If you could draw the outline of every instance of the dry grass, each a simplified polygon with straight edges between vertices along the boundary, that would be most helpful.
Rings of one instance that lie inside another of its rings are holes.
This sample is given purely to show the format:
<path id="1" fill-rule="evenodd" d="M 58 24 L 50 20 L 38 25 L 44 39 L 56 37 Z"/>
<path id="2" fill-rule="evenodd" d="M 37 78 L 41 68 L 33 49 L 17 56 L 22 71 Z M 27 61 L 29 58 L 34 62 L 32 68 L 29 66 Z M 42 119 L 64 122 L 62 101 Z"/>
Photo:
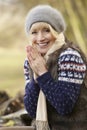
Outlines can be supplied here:
<path id="1" fill-rule="evenodd" d="M 2 50 L 4 51 L 0 51 L 0 90 L 6 90 L 11 96 L 15 96 L 18 91 L 22 89 L 24 89 L 24 81 L 23 68 L 23 64 L 25 56 L 21 51 L 19 52 L 16 50 Z"/>
<path id="2" fill-rule="evenodd" d="M 23 17 L 22 12 L 18 11 L 16 14 L 14 9 L 7 8 L 3 7 L 5 8 L 0 9 L 0 18 L 1 16 L 0 23 L 0 90 L 4 90 L 8 92 L 11 96 L 15 96 L 18 91 L 22 89 L 24 89 L 24 83 L 23 68 L 23 64 L 25 56 L 25 51 L 24 49 L 26 45 L 26 39 L 24 31 L 24 15 Z"/>

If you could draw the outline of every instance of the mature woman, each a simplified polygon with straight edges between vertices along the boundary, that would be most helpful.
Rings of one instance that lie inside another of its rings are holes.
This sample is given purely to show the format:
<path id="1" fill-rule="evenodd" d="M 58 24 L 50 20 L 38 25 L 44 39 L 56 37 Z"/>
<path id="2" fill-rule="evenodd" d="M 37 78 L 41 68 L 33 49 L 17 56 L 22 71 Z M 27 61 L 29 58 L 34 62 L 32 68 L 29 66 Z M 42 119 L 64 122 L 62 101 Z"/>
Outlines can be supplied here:
<path id="1" fill-rule="evenodd" d="M 50 129 L 53 130 L 86 130 L 87 128 L 87 91 L 84 82 L 86 74 L 86 63 L 85 59 L 79 49 L 65 38 L 64 33 L 66 26 L 65 22 L 61 13 L 57 10 L 48 5 L 39 5 L 30 10 L 27 16 L 26 21 L 25 29 L 28 36 L 30 45 L 29 44 L 26 48 L 27 57 L 24 63 L 24 71 L 26 83 L 25 90 L 24 102 L 26 110 L 27 110 L 29 115 L 32 119 L 36 118 L 37 120 L 43 118 L 41 114 L 39 114 L 39 118 L 37 113 L 41 113 L 40 112 L 42 109 L 44 111 L 42 113 L 46 114 L 45 120 L 46 119 L 48 115 L 48 121 Z M 40 93 L 40 92 L 42 92 L 42 98 Z M 45 102 L 44 104 L 43 106 L 43 101 Z"/>

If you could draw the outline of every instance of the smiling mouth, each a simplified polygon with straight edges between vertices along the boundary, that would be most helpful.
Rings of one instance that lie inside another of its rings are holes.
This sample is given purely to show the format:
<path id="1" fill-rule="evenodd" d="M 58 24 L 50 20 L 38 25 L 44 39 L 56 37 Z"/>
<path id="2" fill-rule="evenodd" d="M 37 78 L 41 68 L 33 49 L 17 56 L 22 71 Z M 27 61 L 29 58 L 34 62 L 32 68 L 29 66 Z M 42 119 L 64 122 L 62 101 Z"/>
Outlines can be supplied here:
<path id="1" fill-rule="evenodd" d="M 47 47 L 49 42 L 45 42 L 47 43 L 39 43 L 38 46 L 42 48 L 45 47 Z"/>

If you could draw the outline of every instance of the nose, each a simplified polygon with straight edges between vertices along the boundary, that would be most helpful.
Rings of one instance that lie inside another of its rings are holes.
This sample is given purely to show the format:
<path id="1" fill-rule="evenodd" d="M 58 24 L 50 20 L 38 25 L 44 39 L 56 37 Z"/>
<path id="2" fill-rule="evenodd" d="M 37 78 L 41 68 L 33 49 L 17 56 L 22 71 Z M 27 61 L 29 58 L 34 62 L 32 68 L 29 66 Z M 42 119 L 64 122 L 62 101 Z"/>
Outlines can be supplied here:
<path id="1" fill-rule="evenodd" d="M 37 39 L 38 42 L 40 42 L 44 41 L 45 37 L 42 32 L 38 32 Z"/>

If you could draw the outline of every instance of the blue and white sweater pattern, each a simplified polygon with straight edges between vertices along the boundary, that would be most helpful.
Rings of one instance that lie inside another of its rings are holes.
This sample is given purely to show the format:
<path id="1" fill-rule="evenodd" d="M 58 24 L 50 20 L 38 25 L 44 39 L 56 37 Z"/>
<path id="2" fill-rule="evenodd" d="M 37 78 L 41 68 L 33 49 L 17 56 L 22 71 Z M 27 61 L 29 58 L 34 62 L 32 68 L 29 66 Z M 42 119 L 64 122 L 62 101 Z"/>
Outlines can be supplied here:
<path id="1" fill-rule="evenodd" d="M 52 77 L 50 73 L 51 72 L 47 72 L 37 78 L 37 85 L 34 80 L 35 79 L 30 80 L 29 73 L 29 64 L 27 60 L 25 60 L 24 67 L 24 72 L 26 84 L 25 88 L 25 92 L 24 101 L 25 107 L 31 117 L 35 117 L 36 116 L 37 102 L 39 94 L 39 90 L 42 89 L 46 97 L 46 98 L 50 103 L 57 111 L 60 115 L 65 115 L 72 112 L 74 106 L 77 100 L 80 93 L 81 85 L 83 82 L 86 72 L 86 66 L 84 62 L 81 57 L 81 56 L 77 51 L 70 48 L 69 48 L 62 52 L 58 58 L 58 70 L 59 74 L 58 77 L 58 81 L 55 82 Z"/>

